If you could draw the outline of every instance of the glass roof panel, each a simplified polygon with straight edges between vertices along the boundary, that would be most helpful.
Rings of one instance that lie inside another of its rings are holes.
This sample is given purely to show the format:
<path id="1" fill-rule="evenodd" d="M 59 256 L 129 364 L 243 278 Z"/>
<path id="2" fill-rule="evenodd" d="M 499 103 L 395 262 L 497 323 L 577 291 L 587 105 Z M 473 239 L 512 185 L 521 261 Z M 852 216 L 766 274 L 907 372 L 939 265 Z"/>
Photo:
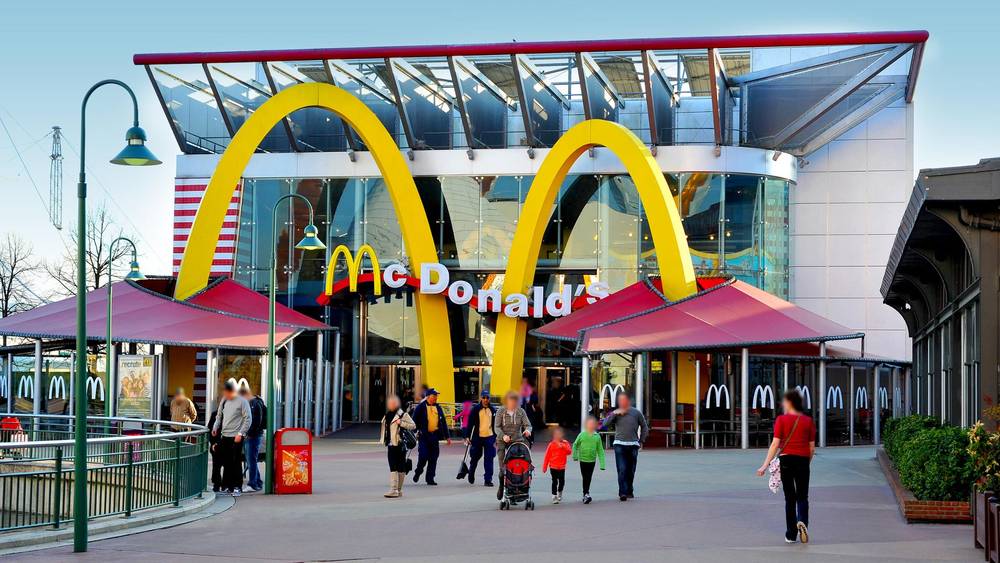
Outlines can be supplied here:
<path id="1" fill-rule="evenodd" d="M 186 152 L 222 153 L 230 141 L 230 136 L 202 67 L 198 65 L 167 65 L 150 67 L 150 72 L 163 100 L 169 118 L 184 143 L 182 149 Z"/>
<path id="2" fill-rule="evenodd" d="M 306 108 L 293 112 L 287 119 L 299 151 L 308 152 L 340 152 L 349 149 L 347 129 L 342 120 L 331 111 L 321 108 Z M 302 61 L 269 63 L 270 75 L 278 92 L 290 86 L 303 83 L 315 82 L 333 84 L 332 80 L 327 73 L 324 61 Z"/>
<path id="3" fill-rule="evenodd" d="M 227 63 L 207 65 L 211 78 L 215 84 L 232 128 L 235 133 L 260 105 L 269 100 L 272 94 L 261 63 Z M 268 133 L 257 149 L 263 152 L 288 152 L 290 148 L 289 138 L 284 124 L 279 122 Z"/>

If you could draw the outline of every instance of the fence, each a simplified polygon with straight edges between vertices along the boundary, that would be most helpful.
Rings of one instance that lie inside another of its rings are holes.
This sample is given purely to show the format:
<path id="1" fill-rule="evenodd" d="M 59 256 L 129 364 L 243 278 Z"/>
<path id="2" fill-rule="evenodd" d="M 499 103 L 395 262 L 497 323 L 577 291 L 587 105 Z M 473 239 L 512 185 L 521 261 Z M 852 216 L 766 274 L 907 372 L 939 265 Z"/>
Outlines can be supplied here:
<path id="1" fill-rule="evenodd" d="M 130 516 L 136 511 L 173 504 L 177 507 L 181 500 L 201 495 L 207 484 L 208 443 L 206 428 L 197 425 L 113 417 L 87 417 L 87 514 L 90 519 L 116 515 Z M 73 517 L 74 455 L 73 427 L 74 417 L 53 415 L 3 414 L 6 424 L 0 434 L 0 532 L 31 527 L 48 526 L 58 528 Z M 17 419 L 20 430 L 11 430 L 11 419 Z"/>

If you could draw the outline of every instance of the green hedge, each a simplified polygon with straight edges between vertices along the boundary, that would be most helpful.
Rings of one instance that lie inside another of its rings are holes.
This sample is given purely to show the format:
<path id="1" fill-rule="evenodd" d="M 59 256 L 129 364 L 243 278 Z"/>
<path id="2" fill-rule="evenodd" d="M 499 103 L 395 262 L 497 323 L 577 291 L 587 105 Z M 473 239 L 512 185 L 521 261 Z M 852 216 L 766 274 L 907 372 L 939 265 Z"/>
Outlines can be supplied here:
<path id="1" fill-rule="evenodd" d="M 967 500 L 974 480 L 971 458 L 968 453 L 969 440 L 967 431 L 958 427 L 942 426 L 937 420 L 930 417 L 916 415 L 887 421 L 884 437 L 884 447 L 898 470 L 902 484 L 921 500 Z"/>

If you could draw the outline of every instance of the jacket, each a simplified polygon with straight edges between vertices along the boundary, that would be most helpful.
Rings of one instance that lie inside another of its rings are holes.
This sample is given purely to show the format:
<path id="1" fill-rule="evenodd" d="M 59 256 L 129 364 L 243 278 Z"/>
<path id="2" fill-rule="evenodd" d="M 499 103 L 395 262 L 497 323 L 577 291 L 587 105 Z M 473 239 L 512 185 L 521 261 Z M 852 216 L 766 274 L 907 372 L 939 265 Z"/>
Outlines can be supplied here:
<path id="1" fill-rule="evenodd" d="M 641 412 L 633 407 L 631 407 L 622 415 L 618 415 L 617 411 L 613 411 L 609 416 L 604 419 L 603 424 L 606 428 L 614 428 L 615 432 L 614 439 L 615 442 L 637 442 L 642 445 L 647 439 L 649 432 L 649 428 L 645 418 Z"/>
<path id="2" fill-rule="evenodd" d="M 484 407 L 479 403 L 478 403 L 471 408 L 469 415 L 469 422 L 465 429 L 464 436 L 468 439 L 479 436 L 480 413 Z M 490 427 L 492 431 L 495 421 L 495 417 L 497 409 L 490 404 L 487 408 L 490 412 Z"/>
<path id="3" fill-rule="evenodd" d="M 532 430 L 532 426 L 524 409 L 518 407 L 513 413 L 513 415 L 509 414 L 506 408 L 501 408 L 494 414 L 494 431 L 498 444 L 502 443 L 503 436 L 510 436 L 512 442 L 525 441 L 526 439 L 523 434 L 526 430 L 529 434 Z"/>
<path id="4" fill-rule="evenodd" d="M 386 423 L 387 425 L 386 416 L 383 416 L 380 427 L 379 439 L 379 443 L 384 446 L 390 445 L 397 446 L 400 444 L 400 427 L 412 430 L 416 429 L 416 425 L 410 415 L 401 409 L 398 409 L 392 421 L 389 421 L 391 425 L 389 430 L 390 434 L 390 444 L 385 444 Z M 400 420 L 400 424 L 391 424 L 396 420 Z"/>
<path id="5" fill-rule="evenodd" d="M 267 406 L 259 396 L 255 396 L 249 401 L 251 417 L 251 421 L 247 436 L 252 438 L 256 438 L 262 435 L 266 428 Z"/>
<path id="6" fill-rule="evenodd" d="M 223 399 L 221 400 L 217 411 L 218 415 L 211 429 L 224 437 L 229 438 L 234 438 L 237 436 L 246 436 L 249 428 L 251 419 L 250 412 L 250 407 L 248 401 L 238 396 L 231 400 Z"/>
<path id="7" fill-rule="evenodd" d="M 192 401 L 186 396 L 181 399 L 176 398 L 171 401 L 169 406 L 170 412 L 170 419 L 172 422 L 191 423 L 197 418 L 197 411 Z"/>
<path id="8" fill-rule="evenodd" d="M 568 441 L 564 440 L 550 442 L 545 453 L 542 466 L 542 473 L 546 472 L 549 467 L 555 469 L 562 470 L 566 468 L 568 456 L 572 453 L 572 448 Z"/>
<path id="9" fill-rule="evenodd" d="M 605 455 L 604 446 L 600 435 L 596 432 L 592 434 L 585 431 L 579 434 L 575 440 L 572 447 L 572 454 L 573 460 L 583 462 L 592 463 L 598 460 L 601 471 L 605 469 Z"/>
<path id="10" fill-rule="evenodd" d="M 416 428 L 423 438 L 430 438 L 439 440 L 448 438 L 447 420 L 441 406 L 436 404 L 432 406 L 425 401 L 417 405 L 413 412 L 412 419 L 416 426 Z M 436 408 L 438 415 L 438 426 L 437 431 L 432 434 L 428 429 L 428 408 Z"/>

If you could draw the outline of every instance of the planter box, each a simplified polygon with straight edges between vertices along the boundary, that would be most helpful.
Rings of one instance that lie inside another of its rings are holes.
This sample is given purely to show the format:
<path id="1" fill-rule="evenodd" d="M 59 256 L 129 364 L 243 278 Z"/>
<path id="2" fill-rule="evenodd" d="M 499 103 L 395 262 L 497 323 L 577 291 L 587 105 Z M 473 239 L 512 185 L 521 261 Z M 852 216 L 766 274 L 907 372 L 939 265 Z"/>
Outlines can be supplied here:
<path id="1" fill-rule="evenodd" d="M 919 500 L 901 484 L 898 473 L 882 447 L 876 451 L 878 461 L 895 496 L 902 516 L 910 523 L 917 522 L 956 523 L 966 524 L 973 522 L 970 501 L 925 501 Z"/>
<path id="2" fill-rule="evenodd" d="M 992 563 L 1000 563 L 1000 515 L 998 515 L 998 508 L 1000 508 L 1000 501 L 995 496 L 989 500 L 988 505 L 987 543 L 985 551 L 986 559 Z"/>
<path id="3" fill-rule="evenodd" d="M 987 502 L 990 497 L 995 496 L 993 491 L 985 492 L 974 492 L 972 496 L 972 502 L 974 525 L 974 544 L 976 548 L 985 549 L 987 545 L 987 527 L 989 515 Z"/>

